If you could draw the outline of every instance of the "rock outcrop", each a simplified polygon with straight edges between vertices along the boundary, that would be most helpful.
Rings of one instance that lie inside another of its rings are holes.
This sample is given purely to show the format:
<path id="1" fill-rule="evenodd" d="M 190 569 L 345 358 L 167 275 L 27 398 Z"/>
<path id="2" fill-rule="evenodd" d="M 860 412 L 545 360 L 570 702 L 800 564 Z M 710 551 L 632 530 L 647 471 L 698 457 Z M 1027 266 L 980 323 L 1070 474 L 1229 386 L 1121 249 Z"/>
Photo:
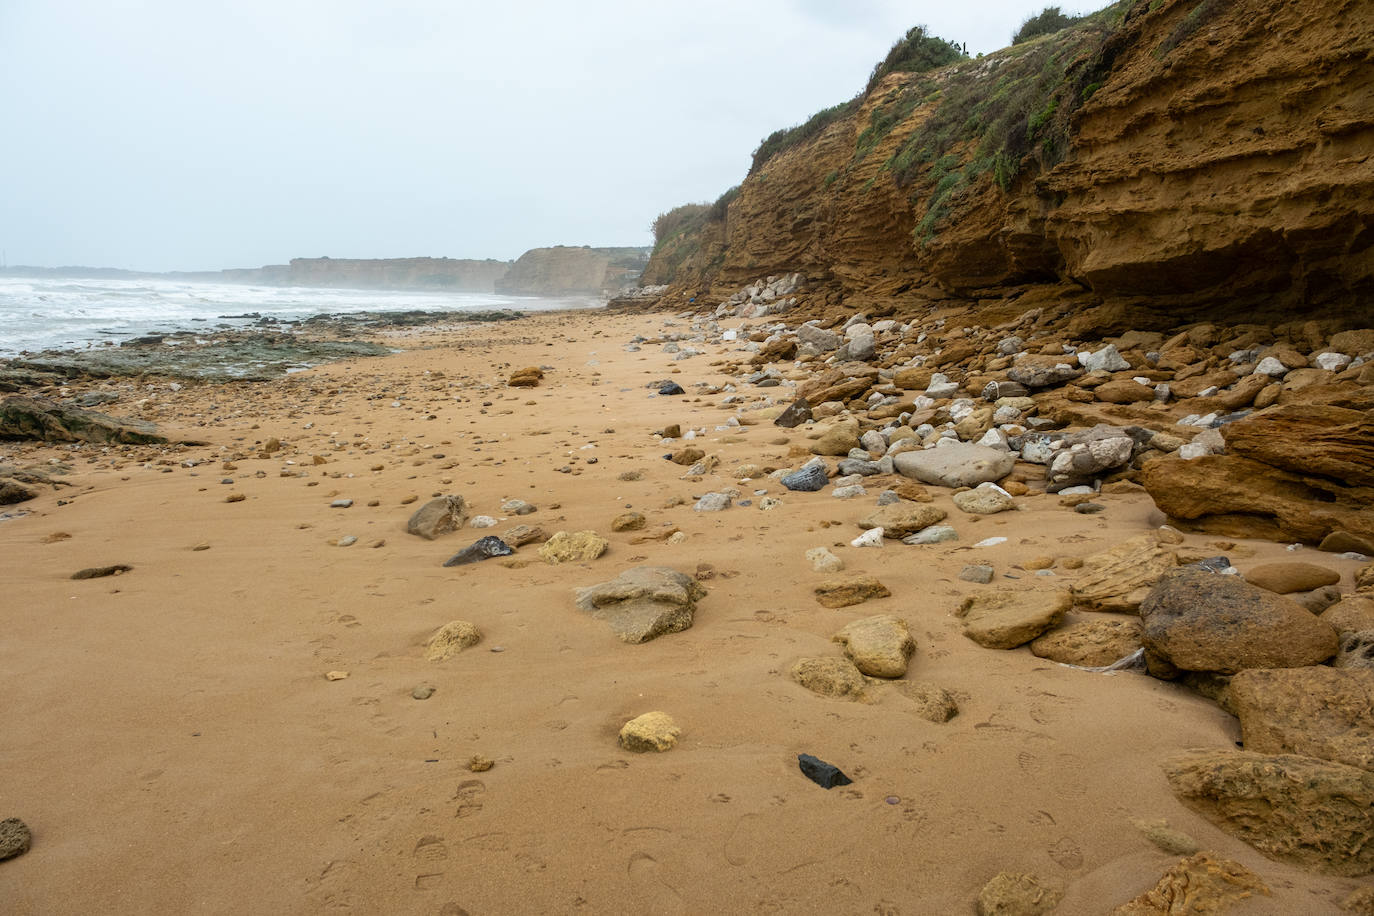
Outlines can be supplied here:
<path id="1" fill-rule="evenodd" d="M 549 248 L 536 248 L 523 253 L 495 283 L 495 292 L 519 295 L 544 296 L 603 296 L 619 290 L 639 277 L 647 261 L 647 248 L 601 248 L 556 246 Z"/>

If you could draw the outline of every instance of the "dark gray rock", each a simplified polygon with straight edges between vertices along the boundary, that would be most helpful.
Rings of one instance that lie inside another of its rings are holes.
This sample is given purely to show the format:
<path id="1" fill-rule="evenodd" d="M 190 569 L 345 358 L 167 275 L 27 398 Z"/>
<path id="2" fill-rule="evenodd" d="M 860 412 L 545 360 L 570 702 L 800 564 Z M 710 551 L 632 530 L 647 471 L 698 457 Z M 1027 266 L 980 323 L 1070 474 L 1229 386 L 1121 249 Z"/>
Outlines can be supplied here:
<path id="1" fill-rule="evenodd" d="M 499 556 L 507 556 L 513 554 L 514 550 L 497 536 L 487 536 L 482 538 L 455 554 L 442 565 L 446 567 L 465 565 Z"/>
<path id="2" fill-rule="evenodd" d="M 829 479 L 826 469 L 818 464 L 809 466 L 791 474 L 784 476 L 779 480 L 788 490 L 810 492 L 819 491 L 825 487 Z"/>
<path id="3" fill-rule="evenodd" d="M 658 389 L 658 394 L 664 396 L 672 396 L 685 394 L 684 390 L 677 382 L 667 382 Z"/>
<path id="4" fill-rule="evenodd" d="M 783 411 L 774 421 L 774 425 L 785 428 L 793 428 L 803 424 L 812 418 L 811 404 L 804 398 L 799 398 Z"/>
<path id="5" fill-rule="evenodd" d="M 798 761 L 800 770 L 807 778 L 826 789 L 852 784 L 852 780 L 838 768 L 810 754 L 799 754 Z"/>

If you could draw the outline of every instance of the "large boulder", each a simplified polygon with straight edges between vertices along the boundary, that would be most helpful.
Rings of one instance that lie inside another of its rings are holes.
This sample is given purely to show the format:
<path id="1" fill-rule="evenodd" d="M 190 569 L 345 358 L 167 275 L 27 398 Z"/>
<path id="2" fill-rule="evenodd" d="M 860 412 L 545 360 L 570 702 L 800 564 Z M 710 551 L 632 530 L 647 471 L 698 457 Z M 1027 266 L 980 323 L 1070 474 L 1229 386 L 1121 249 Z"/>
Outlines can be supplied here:
<path id="1" fill-rule="evenodd" d="M 1164 763 L 1165 776 L 1176 795 L 1227 833 L 1240 838 L 1268 856 L 1312 870 L 1345 877 L 1357 877 L 1374 872 L 1374 773 L 1351 766 L 1295 755 L 1266 755 L 1246 751 L 1205 749 L 1180 753 Z"/>
<path id="2" fill-rule="evenodd" d="M 905 675 L 909 661 L 916 648 L 906 621 L 892 615 L 879 615 L 851 622 L 833 636 L 831 640 L 843 645 L 845 654 L 863 674 L 874 677 L 899 678 Z"/>
<path id="3" fill-rule="evenodd" d="M 981 483 L 998 480 L 1010 473 L 1015 463 L 1015 457 L 1003 450 L 967 443 L 952 442 L 935 448 L 903 452 L 894 457 L 893 464 L 898 473 L 928 484 L 953 488 L 976 486 Z"/>
<path id="4" fill-rule="evenodd" d="M 1313 666 L 1300 668 L 1252 669 L 1240 672 L 1230 682 L 1230 703 L 1240 721 L 1244 746 L 1249 752 L 1277 754 L 1299 754 L 1374 771 L 1374 670 L 1344 669 Z"/>
<path id="5" fill-rule="evenodd" d="M 1020 589 L 989 592 L 965 598 L 954 615 L 963 619 L 965 636 L 982 646 L 995 649 L 1011 649 L 1029 642 L 1060 622 L 1073 604 L 1068 593 L 1060 590 L 1034 589 Z"/>
<path id="6" fill-rule="evenodd" d="M 1153 534 L 1142 534 L 1124 541 L 1107 550 L 1084 558 L 1084 571 L 1071 587 L 1075 605 L 1091 611 L 1136 613 L 1141 603 L 1160 578 L 1178 566 L 1176 552 Z"/>
<path id="7" fill-rule="evenodd" d="M 1323 663 L 1337 652 L 1337 636 L 1330 626 L 1293 601 L 1244 582 L 1237 576 L 1223 575 L 1195 567 L 1184 567 L 1163 576 L 1140 606 L 1144 644 L 1152 673 L 1174 677 L 1179 670 L 1233 674 L 1249 668 L 1298 667 Z"/>
<path id="8" fill-rule="evenodd" d="M 1244 574 L 1246 581 L 1277 594 L 1288 594 L 1308 591 L 1325 586 L 1337 584 L 1341 577 L 1338 571 L 1317 564 L 1301 562 L 1275 562 L 1254 567 Z"/>
<path id="9" fill-rule="evenodd" d="M 1221 427 L 1227 453 L 1186 460 L 1172 455 L 1146 463 L 1139 478 L 1159 508 L 1174 519 L 1200 529 L 1228 536 L 1317 543 L 1338 532 L 1359 542 L 1374 543 L 1374 420 L 1368 412 L 1335 407 L 1287 406 L 1267 411 Z"/>
<path id="10" fill-rule="evenodd" d="M 629 569 L 610 581 L 576 590 L 576 606 L 609 624 L 613 632 L 624 642 L 634 644 L 642 643 L 666 634 L 685 630 L 693 624 L 696 601 L 706 595 L 706 591 L 690 576 L 667 567 L 642 566 Z"/>
<path id="11" fill-rule="evenodd" d="M 900 539 L 924 529 L 941 521 L 947 516 L 946 511 L 929 504 L 913 503 L 906 499 L 880 507 L 857 522 L 858 526 L 866 530 L 882 527 L 884 538 Z"/>
<path id="12" fill-rule="evenodd" d="M 0 439 L 37 440 L 51 442 L 86 442 L 110 444 L 166 444 L 169 440 L 156 432 L 155 425 L 146 421 L 121 419 L 91 410 L 65 405 L 47 399 L 15 395 L 0 401 Z"/>

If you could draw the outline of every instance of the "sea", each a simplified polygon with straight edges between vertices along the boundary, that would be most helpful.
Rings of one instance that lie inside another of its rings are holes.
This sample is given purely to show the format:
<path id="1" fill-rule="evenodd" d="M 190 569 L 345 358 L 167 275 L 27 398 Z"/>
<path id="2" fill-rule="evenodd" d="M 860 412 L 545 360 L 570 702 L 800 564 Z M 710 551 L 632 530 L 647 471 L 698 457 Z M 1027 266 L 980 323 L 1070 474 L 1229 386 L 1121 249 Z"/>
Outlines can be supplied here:
<path id="1" fill-rule="evenodd" d="M 279 321 L 306 319 L 321 314 L 421 311 L 457 313 L 496 309 L 531 311 L 594 307 L 603 300 L 584 298 L 542 298 L 461 292 L 361 290 L 262 286 L 168 279 L 0 278 L 0 358 L 47 350 L 76 350 L 105 345 L 148 334 L 190 330 L 206 332 L 246 327 L 268 316 Z"/>

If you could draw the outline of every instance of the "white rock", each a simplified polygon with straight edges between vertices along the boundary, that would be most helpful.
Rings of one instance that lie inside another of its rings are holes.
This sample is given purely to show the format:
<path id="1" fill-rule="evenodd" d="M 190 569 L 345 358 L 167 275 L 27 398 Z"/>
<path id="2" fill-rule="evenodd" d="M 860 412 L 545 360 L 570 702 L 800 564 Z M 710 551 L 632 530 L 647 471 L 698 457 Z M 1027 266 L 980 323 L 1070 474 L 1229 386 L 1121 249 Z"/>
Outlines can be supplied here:
<path id="1" fill-rule="evenodd" d="M 469 527 L 479 529 L 493 527 L 498 524 L 498 520 L 490 516 L 483 515 L 479 515 L 472 518 L 469 523 Z"/>
<path id="2" fill-rule="evenodd" d="M 1120 355 L 1115 345 L 1110 344 L 1092 354 L 1081 350 L 1077 354 L 1077 360 L 1082 367 L 1089 371 L 1103 370 L 1110 371 L 1117 371 L 1131 368 L 1129 363 Z"/>
<path id="3" fill-rule="evenodd" d="M 1009 538 L 998 536 L 984 539 L 972 545 L 975 548 L 983 548 L 996 546 L 1006 542 Z"/>
<path id="4" fill-rule="evenodd" d="M 1274 377 L 1285 375 L 1289 369 L 1283 365 L 1281 361 L 1274 357 L 1270 356 L 1263 359 L 1257 364 L 1252 374 Z"/>
<path id="5" fill-rule="evenodd" d="M 1330 352 L 1324 352 L 1314 356 L 1313 361 L 1318 368 L 1329 371 L 1338 372 L 1349 366 L 1352 361 L 1351 357 L 1342 353 Z"/>
<path id="6" fill-rule="evenodd" d="M 850 542 L 852 546 L 857 548 L 868 547 L 874 547 L 881 548 L 883 545 L 883 528 L 879 527 L 868 530 Z"/>

